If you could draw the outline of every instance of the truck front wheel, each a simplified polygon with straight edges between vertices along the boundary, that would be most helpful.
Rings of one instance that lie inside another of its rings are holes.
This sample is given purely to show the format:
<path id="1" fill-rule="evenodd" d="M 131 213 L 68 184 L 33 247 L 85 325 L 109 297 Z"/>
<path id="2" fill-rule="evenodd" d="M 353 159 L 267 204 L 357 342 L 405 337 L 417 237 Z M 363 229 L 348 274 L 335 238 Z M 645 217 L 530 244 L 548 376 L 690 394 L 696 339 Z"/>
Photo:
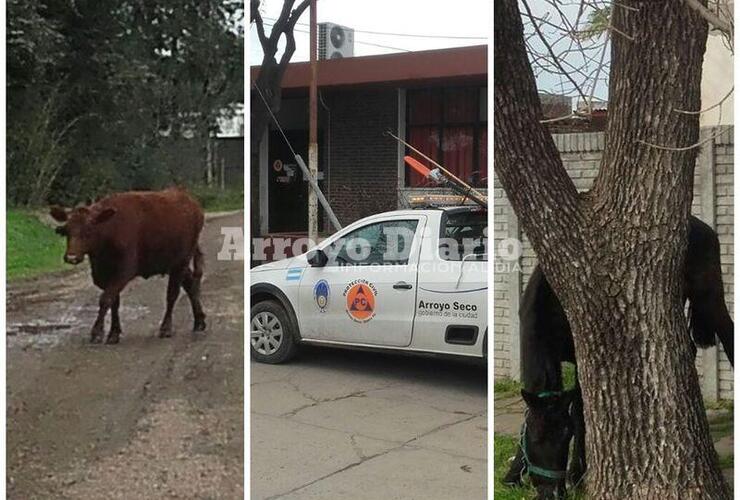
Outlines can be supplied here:
<path id="1" fill-rule="evenodd" d="M 251 357 L 259 362 L 274 364 L 286 362 L 295 355 L 297 347 L 290 321 L 283 307 L 277 302 L 269 300 L 258 303 L 251 307 L 250 335 Z"/>

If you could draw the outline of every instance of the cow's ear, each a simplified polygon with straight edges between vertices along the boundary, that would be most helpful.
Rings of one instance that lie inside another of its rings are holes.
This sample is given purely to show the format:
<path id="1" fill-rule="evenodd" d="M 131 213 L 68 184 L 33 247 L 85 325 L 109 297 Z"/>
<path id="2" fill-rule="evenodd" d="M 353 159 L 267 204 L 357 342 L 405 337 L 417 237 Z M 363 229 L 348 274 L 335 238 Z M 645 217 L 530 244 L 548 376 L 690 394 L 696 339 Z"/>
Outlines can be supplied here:
<path id="1" fill-rule="evenodd" d="M 67 211 L 62 207 L 55 205 L 50 207 L 49 212 L 52 218 L 58 222 L 62 223 L 67 221 L 68 217 Z"/>
<path id="2" fill-rule="evenodd" d="M 99 224 L 108 221 L 116 212 L 116 208 L 109 207 L 104 209 L 94 216 L 93 221 L 91 221 L 95 224 Z"/>

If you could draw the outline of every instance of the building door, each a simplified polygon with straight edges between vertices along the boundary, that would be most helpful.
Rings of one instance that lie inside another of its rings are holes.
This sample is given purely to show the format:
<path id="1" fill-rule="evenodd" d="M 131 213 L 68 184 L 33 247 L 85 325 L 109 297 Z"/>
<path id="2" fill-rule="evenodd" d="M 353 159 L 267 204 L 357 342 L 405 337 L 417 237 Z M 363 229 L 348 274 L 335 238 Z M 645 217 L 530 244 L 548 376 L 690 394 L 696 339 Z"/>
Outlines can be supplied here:
<path id="1" fill-rule="evenodd" d="M 267 167 L 268 173 L 268 232 L 273 233 L 305 233 L 308 229 L 308 213 L 307 209 L 309 185 L 286 142 L 279 132 L 272 130 L 269 136 L 268 161 Z M 307 164 L 308 160 L 308 130 L 303 130 L 286 131 L 286 136 L 295 150 Z M 323 189 L 323 176 L 322 161 L 320 157 L 319 174 L 319 185 Z M 319 206 L 319 229 L 323 223 L 323 210 Z M 319 136 L 319 156 L 323 151 L 321 144 L 321 136 Z"/>
<path id="2" fill-rule="evenodd" d="M 269 135 L 268 170 L 268 229 L 269 233 L 288 232 L 307 232 L 307 204 L 308 188 L 307 183 L 303 179 L 303 174 L 284 139 L 279 132 L 272 130 Z M 286 131 L 286 135 L 297 153 L 307 162 L 308 138 L 308 132 L 304 130 Z"/>

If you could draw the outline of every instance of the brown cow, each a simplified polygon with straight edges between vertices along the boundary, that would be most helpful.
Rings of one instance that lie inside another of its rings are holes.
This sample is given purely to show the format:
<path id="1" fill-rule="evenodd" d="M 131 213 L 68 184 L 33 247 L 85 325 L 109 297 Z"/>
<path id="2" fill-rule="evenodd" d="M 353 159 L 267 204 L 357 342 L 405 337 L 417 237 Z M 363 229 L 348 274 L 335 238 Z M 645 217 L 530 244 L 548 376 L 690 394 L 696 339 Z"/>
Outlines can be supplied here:
<path id="1" fill-rule="evenodd" d="M 91 332 L 91 343 L 101 342 L 107 311 L 111 310 L 111 328 L 105 343 L 118 343 L 121 330 L 119 315 L 120 294 L 125 286 L 137 276 L 148 278 L 154 275 L 169 275 L 166 311 L 160 329 L 160 337 L 171 337 L 173 308 L 182 286 L 190 299 L 194 320 L 194 332 L 206 329 L 205 316 L 200 303 L 200 284 L 203 271 L 203 255 L 197 242 L 204 223 L 203 211 L 197 202 L 184 190 L 177 188 L 156 192 L 129 192 L 111 195 L 91 205 L 68 210 L 57 206 L 50 207 L 51 216 L 63 225 L 58 227 L 56 232 L 67 237 L 67 246 L 64 259 L 69 264 L 80 264 L 89 255 L 94 285 L 104 290 L 100 297 L 98 315 Z M 189 266 L 191 259 L 194 265 L 192 271 Z"/>

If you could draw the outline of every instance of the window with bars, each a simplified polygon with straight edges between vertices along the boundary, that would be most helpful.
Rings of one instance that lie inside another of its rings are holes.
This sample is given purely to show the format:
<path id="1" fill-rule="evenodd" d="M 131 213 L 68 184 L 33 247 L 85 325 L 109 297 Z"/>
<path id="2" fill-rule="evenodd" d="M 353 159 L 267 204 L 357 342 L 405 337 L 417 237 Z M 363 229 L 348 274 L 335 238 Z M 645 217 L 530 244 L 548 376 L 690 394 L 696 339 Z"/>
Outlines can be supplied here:
<path id="1" fill-rule="evenodd" d="M 474 187 L 485 187 L 487 175 L 487 115 L 486 88 L 478 86 L 420 89 L 408 89 L 406 96 L 406 141 L 416 148 Z M 428 182 L 415 172 L 406 168 L 406 187 L 424 187 Z M 434 168 L 430 163 L 414 152 L 407 150 L 406 152 L 429 167 Z"/>

